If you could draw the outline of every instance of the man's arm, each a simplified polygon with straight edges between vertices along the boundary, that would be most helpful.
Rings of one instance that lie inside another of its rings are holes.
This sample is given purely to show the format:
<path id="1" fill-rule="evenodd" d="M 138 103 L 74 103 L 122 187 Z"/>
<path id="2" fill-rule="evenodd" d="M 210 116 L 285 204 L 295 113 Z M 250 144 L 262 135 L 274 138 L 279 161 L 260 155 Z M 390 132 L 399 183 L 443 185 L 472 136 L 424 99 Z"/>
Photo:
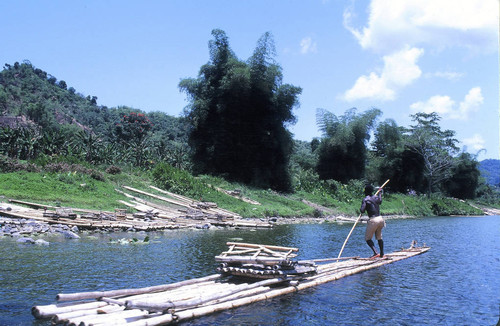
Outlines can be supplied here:
<path id="1" fill-rule="evenodd" d="M 364 198 L 362 201 L 362 203 L 360 208 L 360 212 L 363 213 L 365 212 L 366 208 L 366 202 Z"/>

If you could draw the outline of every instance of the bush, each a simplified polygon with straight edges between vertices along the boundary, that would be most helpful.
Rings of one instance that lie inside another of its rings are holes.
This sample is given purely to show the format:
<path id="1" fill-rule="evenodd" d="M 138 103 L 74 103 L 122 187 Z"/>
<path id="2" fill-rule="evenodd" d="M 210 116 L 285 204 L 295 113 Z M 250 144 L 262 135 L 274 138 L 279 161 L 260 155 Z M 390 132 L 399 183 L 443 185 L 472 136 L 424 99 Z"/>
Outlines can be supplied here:
<path id="1" fill-rule="evenodd" d="M 195 198 L 200 198 L 208 187 L 202 182 L 196 179 L 186 171 L 175 168 L 166 163 L 158 163 L 152 171 L 153 182 L 160 188 L 179 194 Z"/>
<path id="2" fill-rule="evenodd" d="M 3 155 L 0 155 L 0 172 L 6 173 L 9 172 L 23 171 L 34 172 L 38 172 L 41 170 L 35 165 L 30 163 L 22 162 L 16 159 L 13 159 Z"/>
<path id="3" fill-rule="evenodd" d="M 112 165 L 114 166 L 111 166 L 106 169 L 106 173 L 114 175 L 120 174 L 122 171 L 119 167 Z"/>

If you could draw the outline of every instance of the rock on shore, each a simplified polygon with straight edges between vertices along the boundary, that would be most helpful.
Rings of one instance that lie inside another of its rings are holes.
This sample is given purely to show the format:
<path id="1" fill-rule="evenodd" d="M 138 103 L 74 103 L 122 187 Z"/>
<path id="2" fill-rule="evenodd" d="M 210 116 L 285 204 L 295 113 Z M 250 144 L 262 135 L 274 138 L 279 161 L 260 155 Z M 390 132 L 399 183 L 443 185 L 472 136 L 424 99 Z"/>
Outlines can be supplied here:
<path id="1" fill-rule="evenodd" d="M 42 239 L 34 240 L 33 237 L 39 236 L 45 234 L 59 234 L 64 237 L 70 239 L 78 239 L 81 237 L 77 234 L 79 231 L 77 226 L 70 227 L 66 225 L 58 224 L 51 225 L 47 223 L 28 219 L 17 219 L 6 217 L 0 217 L 0 237 L 10 237 L 17 238 L 17 242 L 21 243 L 43 245 L 48 245 L 48 242 Z"/>

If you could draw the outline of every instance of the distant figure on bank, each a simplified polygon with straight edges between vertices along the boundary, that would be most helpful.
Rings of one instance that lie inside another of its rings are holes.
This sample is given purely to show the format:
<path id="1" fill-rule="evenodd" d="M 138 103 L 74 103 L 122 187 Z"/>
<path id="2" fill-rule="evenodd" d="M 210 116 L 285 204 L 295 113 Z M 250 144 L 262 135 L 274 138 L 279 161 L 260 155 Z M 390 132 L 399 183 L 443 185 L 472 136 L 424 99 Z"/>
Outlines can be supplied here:
<path id="1" fill-rule="evenodd" d="M 382 230 L 385 226 L 385 222 L 380 213 L 380 205 L 382 201 L 381 193 L 375 196 L 373 194 L 374 189 L 372 185 L 367 185 L 364 191 L 365 197 L 362 201 L 360 210 L 362 214 L 366 211 L 369 217 L 368 221 L 365 235 L 365 239 L 370 248 L 372 249 L 374 254 L 371 258 L 382 257 L 384 256 L 384 244 L 382 238 Z M 374 243 L 372 239 L 374 234 L 379 243 L 380 255 L 376 249 Z"/>

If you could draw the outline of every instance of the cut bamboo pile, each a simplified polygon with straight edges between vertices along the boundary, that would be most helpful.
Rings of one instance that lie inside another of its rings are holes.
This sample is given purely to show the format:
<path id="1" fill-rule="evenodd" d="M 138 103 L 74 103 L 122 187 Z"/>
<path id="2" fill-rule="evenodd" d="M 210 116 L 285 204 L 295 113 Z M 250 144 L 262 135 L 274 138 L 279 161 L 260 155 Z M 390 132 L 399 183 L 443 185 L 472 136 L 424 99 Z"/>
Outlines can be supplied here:
<path id="1" fill-rule="evenodd" d="M 0 214 L 11 217 L 18 218 L 32 219 L 51 224 L 61 224 L 71 226 L 76 226 L 83 229 L 103 229 L 107 228 L 127 230 L 132 228 L 141 231 L 151 231 L 182 228 L 197 227 L 201 224 L 206 224 L 225 227 L 244 227 L 271 228 L 272 224 L 258 220 L 252 221 L 244 220 L 237 214 L 217 207 L 216 203 L 198 202 L 184 196 L 179 195 L 151 186 L 154 190 L 162 195 L 155 194 L 130 187 L 122 186 L 126 191 L 118 189 L 129 201 L 120 200 L 119 203 L 137 212 L 129 214 L 123 209 L 117 209 L 113 212 L 65 207 L 64 208 L 11 199 L 8 204 L 0 202 Z M 141 195 L 142 197 L 133 196 L 130 192 Z M 148 196 L 151 200 L 143 199 Z"/>
<path id="2" fill-rule="evenodd" d="M 220 263 L 217 272 L 238 276 L 266 279 L 295 275 L 300 275 L 304 276 L 316 272 L 316 264 L 309 262 L 299 262 L 291 260 L 297 256 L 298 248 L 254 244 L 231 242 L 227 242 L 229 249 L 220 255 L 215 257 L 215 260 Z"/>
<path id="3" fill-rule="evenodd" d="M 57 295 L 57 304 L 35 306 L 31 309 L 33 316 L 38 319 L 46 319 L 51 318 L 54 324 L 77 325 L 127 325 L 131 326 L 160 325 L 170 324 L 237 307 L 291 293 L 358 273 L 418 255 L 428 251 L 429 247 L 408 248 L 389 254 L 382 259 L 369 260 L 356 257 L 346 258 L 330 258 L 307 261 L 315 263 L 322 261 L 336 261 L 318 265 L 316 273 L 304 276 L 286 275 L 270 279 L 254 281 L 244 281 L 233 276 L 227 277 L 221 274 L 216 274 L 205 277 L 169 284 L 137 289 L 127 289 L 99 292 L 89 292 Z"/>

